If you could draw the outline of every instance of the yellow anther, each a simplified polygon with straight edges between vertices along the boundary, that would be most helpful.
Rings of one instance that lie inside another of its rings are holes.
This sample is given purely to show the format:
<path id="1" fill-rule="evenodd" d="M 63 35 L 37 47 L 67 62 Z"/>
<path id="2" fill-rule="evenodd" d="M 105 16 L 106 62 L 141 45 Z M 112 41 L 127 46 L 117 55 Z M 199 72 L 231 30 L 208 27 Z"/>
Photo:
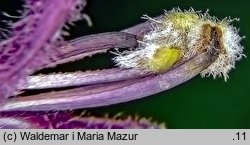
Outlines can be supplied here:
<path id="1" fill-rule="evenodd" d="M 159 48 L 155 53 L 152 59 L 149 59 L 147 62 L 148 68 L 156 72 L 163 72 L 167 70 L 171 67 L 178 61 L 181 59 L 182 55 L 182 51 L 179 49 L 174 47 L 168 48 L 170 47 L 161 47 L 163 48 Z"/>

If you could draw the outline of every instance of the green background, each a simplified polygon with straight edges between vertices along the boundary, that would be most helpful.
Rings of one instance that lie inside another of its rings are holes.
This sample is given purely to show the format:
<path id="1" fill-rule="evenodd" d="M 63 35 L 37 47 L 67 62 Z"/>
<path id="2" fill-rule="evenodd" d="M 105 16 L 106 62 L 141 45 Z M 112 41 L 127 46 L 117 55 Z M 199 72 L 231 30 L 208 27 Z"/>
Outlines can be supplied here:
<path id="1" fill-rule="evenodd" d="M 203 78 L 198 76 L 193 79 L 170 90 L 165 91 L 158 94 L 141 99 L 125 103 L 117 104 L 112 106 L 89 109 L 90 114 L 101 115 L 108 113 L 114 115 L 121 112 L 125 115 L 139 116 L 153 119 L 158 122 L 165 122 L 168 128 L 216 128 L 220 129 L 227 128 L 250 128 L 250 67 L 250 62 L 248 58 L 244 58 L 236 64 L 236 68 L 229 73 L 230 79 L 225 83 L 223 79 Z M 210 9 L 210 14 L 222 18 L 229 16 L 240 18 L 240 22 L 233 23 L 240 29 L 240 36 L 247 36 L 242 42 L 245 48 L 244 53 L 249 57 L 249 34 L 250 30 L 249 7 L 246 1 L 240 0 L 235 1 L 223 0 L 212 0 L 208 1 L 204 0 L 129 0 L 90 0 L 85 11 L 93 20 L 94 26 L 89 29 L 84 21 L 77 22 L 77 27 L 72 27 L 72 36 L 66 39 L 70 39 L 84 35 L 112 31 L 117 31 L 134 25 L 144 21 L 139 18 L 144 14 L 154 17 L 164 13 L 164 9 L 168 10 L 178 6 L 183 9 L 187 9 L 192 7 L 196 10 L 203 10 Z M 82 70 L 113 67 L 113 65 L 110 59 L 112 56 L 109 54 L 102 54 L 94 57 L 59 66 L 55 69 L 42 71 L 45 73 L 53 71 L 69 71 Z M 13 5 L 9 4 L 8 7 L 13 8 Z"/>

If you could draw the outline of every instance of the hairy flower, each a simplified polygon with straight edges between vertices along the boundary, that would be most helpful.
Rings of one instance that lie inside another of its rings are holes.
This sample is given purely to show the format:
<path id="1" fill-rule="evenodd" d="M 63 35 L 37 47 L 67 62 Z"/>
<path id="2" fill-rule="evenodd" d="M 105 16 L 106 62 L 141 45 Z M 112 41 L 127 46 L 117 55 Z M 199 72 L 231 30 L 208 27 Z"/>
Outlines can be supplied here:
<path id="1" fill-rule="evenodd" d="M 241 39 L 244 38 L 238 35 L 238 30 L 230 24 L 234 21 L 239 19 L 233 19 L 225 18 L 219 21 L 216 17 L 210 16 L 206 11 L 203 15 L 200 11 L 196 11 L 192 9 L 183 11 L 177 8 L 170 11 L 166 11 L 164 16 L 157 18 L 152 18 L 146 15 L 143 17 L 150 20 L 153 29 L 144 35 L 142 41 L 138 41 L 141 45 L 137 49 L 120 53 L 114 60 L 120 68 L 132 68 L 141 70 L 145 72 L 160 73 L 169 69 L 179 61 L 192 57 L 203 51 L 211 51 L 216 50 L 219 54 L 217 59 L 206 69 L 201 72 L 201 76 L 208 76 L 212 75 L 214 78 L 223 76 L 225 81 L 227 80 L 229 71 L 235 67 L 235 61 L 239 60 L 244 56 L 243 52 L 243 48 L 240 44 Z"/>

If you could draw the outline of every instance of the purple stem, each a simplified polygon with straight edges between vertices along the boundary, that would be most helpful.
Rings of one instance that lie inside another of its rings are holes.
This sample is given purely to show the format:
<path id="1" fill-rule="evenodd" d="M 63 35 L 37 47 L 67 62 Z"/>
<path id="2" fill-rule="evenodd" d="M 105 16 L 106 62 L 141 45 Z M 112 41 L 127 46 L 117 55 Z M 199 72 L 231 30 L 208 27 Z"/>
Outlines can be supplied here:
<path id="1" fill-rule="evenodd" d="M 70 41 L 62 46 L 60 47 L 55 47 L 56 53 L 56 58 L 51 62 L 45 63 L 43 67 L 38 68 L 41 69 L 49 67 L 54 67 L 59 64 L 63 64 L 64 63 L 73 61 L 84 58 L 84 57 L 91 56 L 98 53 L 105 53 L 108 49 L 113 48 L 133 48 L 137 46 L 138 45 L 137 40 L 141 40 L 144 35 L 145 34 L 151 30 L 152 30 L 152 27 L 149 21 L 146 21 L 146 22 L 133 26 L 127 29 L 125 29 L 120 32 L 110 32 L 91 35 L 81 37 L 74 40 Z"/>
<path id="2" fill-rule="evenodd" d="M 42 75 L 29 76 L 28 79 L 27 84 L 25 85 L 20 84 L 18 88 L 21 90 L 34 89 L 40 89 L 57 88 L 66 87 L 81 86 L 97 84 L 115 82 L 134 79 L 137 78 L 141 78 L 146 76 L 149 75 L 138 70 L 124 69 L 115 68 L 111 69 L 99 70 L 82 72 L 64 73 L 58 73 L 54 74 Z"/>
<path id="3" fill-rule="evenodd" d="M 194 77 L 211 64 L 214 60 L 215 55 L 208 52 L 199 55 L 191 59 L 179 66 L 170 70 L 166 73 L 155 76 L 151 76 L 140 79 L 131 80 L 127 81 L 123 81 L 116 83 L 112 83 L 95 85 L 83 87 L 62 91 L 45 93 L 26 97 L 20 97 L 11 99 L 0 107 L 0 111 L 23 110 L 21 111 L 28 110 L 36 111 L 47 110 L 62 110 L 83 108 L 87 108 L 103 106 L 115 104 L 129 101 L 141 98 L 161 92 L 167 90 L 180 84 Z"/>
<path id="4" fill-rule="evenodd" d="M 57 50 L 57 58 L 48 64 L 45 64 L 45 66 L 38 68 L 41 69 L 49 67 L 55 67 L 56 65 L 61 64 L 66 62 L 75 61 L 75 60 L 84 58 L 84 57 L 99 53 L 105 53 L 108 49 L 115 48 L 133 48 L 137 46 L 138 44 L 136 39 L 134 35 L 122 32 L 109 32 L 105 33 L 102 33 L 96 34 L 80 37 L 71 41 L 67 42 L 67 43 L 60 47 L 55 47 L 55 50 Z"/>

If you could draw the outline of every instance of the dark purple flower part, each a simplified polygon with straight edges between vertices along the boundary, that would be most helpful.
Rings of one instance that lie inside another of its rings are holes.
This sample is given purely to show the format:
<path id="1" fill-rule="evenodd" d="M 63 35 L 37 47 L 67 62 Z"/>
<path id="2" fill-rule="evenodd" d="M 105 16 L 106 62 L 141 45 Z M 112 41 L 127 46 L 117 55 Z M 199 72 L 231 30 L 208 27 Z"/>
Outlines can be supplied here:
<path id="1" fill-rule="evenodd" d="M 12 25 L 12 30 L 10 38 L 4 41 L 0 42 L 0 82 L 1 80 L 0 89 L 0 98 L 1 102 L 3 99 L 13 95 L 15 95 L 16 86 L 17 82 L 25 83 L 25 78 L 43 65 L 48 63 L 57 58 L 57 52 L 52 48 L 59 43 L 62 43 L 61 33 L 61 29 L 67 22 L 70 23 L 81 18 L 80 12 L 85 5 L 86 4 L 84 0 L 26 0 L 26 7 L 27 9 L 24 13 L 22 19 Z"/>
<path id="2" fill-rule="evenodd" d="M 47 112 L 0 112 L 0 128 L 5 129 L 12 129 L 16 128 L 25 129 L 36 129 L 40 128 L 45 129 L 77 129 L 75 128 L 84 129 L 139 129 L 148 129 L 153 128 L 151 129 L 165 128 L 165 124 L 159 124 L 152 122 L 148 119 L 144 118 L 132 117 L 127 117 L 123 118 L 117 117 L 110 118 L 106 117 L 98 118 L 100 117 L 88 116 L 89 115 L 77 116 L 73 115 L 71 111 L 51 111 Z"/>

